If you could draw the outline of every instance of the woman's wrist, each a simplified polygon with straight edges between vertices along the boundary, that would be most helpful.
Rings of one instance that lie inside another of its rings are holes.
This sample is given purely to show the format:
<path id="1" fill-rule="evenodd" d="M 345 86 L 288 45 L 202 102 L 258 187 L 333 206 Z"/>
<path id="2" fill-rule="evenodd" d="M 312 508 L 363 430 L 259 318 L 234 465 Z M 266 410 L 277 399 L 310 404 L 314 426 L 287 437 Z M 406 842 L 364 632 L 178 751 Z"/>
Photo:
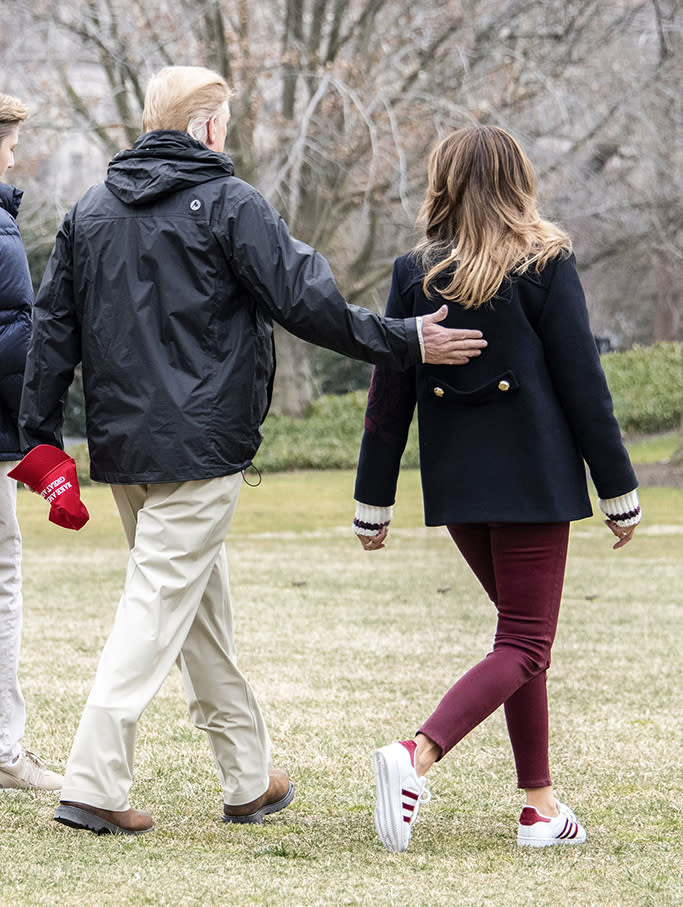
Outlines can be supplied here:
<path id="1" fill-rule="evenodd" d="M 640 522 L 641 516 L 641 511 L 637 489 L 626 494 L 613 498 L 602 499 L 598 497 L 598 505 L 607 518 L 618 525 L 623 527 L 634 526 Z"/>
<path id="2" fill-rule="evenodd" d="M 377 506 L 365 504 L 361 502 L 356 502 L 356 511 L 353 522 L 353 528 L 356 535 L 372 536 L 376 535 L 384 528 L 388 526 L 393 516 L 393 505 L 389 506 Z"/>

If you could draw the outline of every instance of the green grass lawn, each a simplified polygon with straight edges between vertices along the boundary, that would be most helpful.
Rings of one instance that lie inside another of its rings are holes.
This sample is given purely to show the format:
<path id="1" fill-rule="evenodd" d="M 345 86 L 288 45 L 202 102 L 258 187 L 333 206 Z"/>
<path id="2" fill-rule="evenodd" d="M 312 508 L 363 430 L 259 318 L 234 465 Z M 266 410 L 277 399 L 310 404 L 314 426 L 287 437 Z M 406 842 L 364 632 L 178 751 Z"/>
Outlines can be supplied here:
<path id="1" fill-rule="evenodd" d="M 633 437 L 626 441 L 630 456 L 634 464 L 649 464 L 669 460 L 678 445 L 680 437 L 680 431 L 672 431 Z"/>
<path id="2" fill-rule="evenodd" d="M 374 786 L 369 758 L 373 748 L 414 732 L 452 681 L 489 649 L 494 611 L 443 530 L 423 528 L 418 475 L 409 470 L 402 474 L 397 511 L 387 549 L 365 554 L 351 533 L 353 472 L 265 474 L 260 488 L 245 487 L 228 545 L 240 664 L 257 691 L 272 732 L 275 762 L 289 771 L 298 791 L 291 807 L 257 827 L 226 826 L 220 821 L 221 792 L 204 736 L 190 725 L 178 672 L 172 673 L 140 722 L 132 803 L 153 813 L 157 830 L 139 838 L 110 838 L 72 831 L 52 821 L 56 797 L 40 793 L 0 791 L 0 905 L 405 905 L 573 905 L 577 907 L 666 907 L 683 903 L 681 676 L 683 560 L 683 490 L 652 488 L 641 492 L 645 518 L 632 543 L 616 553 L 599 515 L 574 525 L 560 626 L 549 681 L 551 708 L 551 761 L 557 791 L 575 810 L 589 833 L 585 846 L 526 851 L 516 847 L 516 823 L 521 804 L 502 715 L 497 713 L 465 739 L 429 776 L 434 799 L 423 808 L 408 852 L 392 856 L 378 842 L 373 828 Z M 25 614 L 21 677 L 29 713 L 25 745 L 63 768 L 123 582 L 127 550 L 108 489 L 93 485 L 83 490 L 92 519 L 79 534 L 49 524 L 45 502 L 23 490 L 18 501 L 24 539 Z"/>

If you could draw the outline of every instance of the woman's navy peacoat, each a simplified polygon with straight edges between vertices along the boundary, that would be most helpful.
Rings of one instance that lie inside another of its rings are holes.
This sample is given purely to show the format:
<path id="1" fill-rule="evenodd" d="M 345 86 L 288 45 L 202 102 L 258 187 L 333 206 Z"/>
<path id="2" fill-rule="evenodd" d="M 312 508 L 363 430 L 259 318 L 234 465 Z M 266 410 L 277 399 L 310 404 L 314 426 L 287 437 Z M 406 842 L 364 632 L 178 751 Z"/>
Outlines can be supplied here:
<path id="1" fill-rule="evenodd" d="M 541 273 L 532 272 L 506 283 L 492 303 L 472 310 L 452 303 L 445 325 L 482 330 L 489 346 L 466 366 L 416 366 L 402 373 L 378 368 L 373 372 L 354 497 L 365 504 L 388 507 L 394 503 L 400 461 L 416 404 L 418 410 L 421 472 L 426 525 L 465 522 L 561 522 L 591 516 L 584 460 L 601 498 L 614 498 L 633 490 L 638 483 L 624 447 L 589 321 L 583 292 L 573 255 L 551 261 Z M 422 289 L 423 274 L 413 254 L 396 259 L 386 315 L 401 318 L 433 312 L 443 301 L 438 295 L 428 300 Z"/>

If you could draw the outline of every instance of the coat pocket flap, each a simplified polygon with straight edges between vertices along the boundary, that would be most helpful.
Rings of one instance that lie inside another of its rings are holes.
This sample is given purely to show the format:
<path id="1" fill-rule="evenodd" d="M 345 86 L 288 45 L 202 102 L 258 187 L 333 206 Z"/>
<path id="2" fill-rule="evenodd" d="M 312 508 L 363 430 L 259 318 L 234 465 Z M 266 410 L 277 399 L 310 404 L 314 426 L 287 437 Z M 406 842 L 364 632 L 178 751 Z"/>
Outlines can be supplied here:
<path id="1" fill-rule="evenodd" d="M 429 396 L 439 400 L 455 402 L 466 405 L 475 405 L 493 400 L 519 388 L 519 382 L 512 371 L 507 370 L 478 387 L 465 390 L 459 390 L 441 380 L 436 376 L 427 376 L 427 387 Z"/>

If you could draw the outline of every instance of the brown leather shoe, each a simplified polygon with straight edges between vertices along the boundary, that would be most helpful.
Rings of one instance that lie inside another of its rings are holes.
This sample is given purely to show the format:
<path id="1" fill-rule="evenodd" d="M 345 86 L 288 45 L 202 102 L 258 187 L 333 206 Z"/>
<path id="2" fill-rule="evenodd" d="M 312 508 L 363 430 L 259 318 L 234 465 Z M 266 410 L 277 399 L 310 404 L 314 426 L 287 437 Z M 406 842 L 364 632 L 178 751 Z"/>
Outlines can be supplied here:
<path id="1" fill-rule="evenodd" d="M 54 816 L 55 820 L 72 828 L 85 829 L 99 835 L 104 834 L 137 835 L 150 831 L 154 828 L 153 818 L 148 812 L 132 809 L 124 811 L 112 811 L 77 802 L 67 801 L 61 801 Z"/>
<path id="2" fill-rule="evenodd" d="M 290 804 L 294 796 L 294 786 L 289 779 L 287 773 L 279 769 L 274 769 L 269 776 L 269 785 L 267 791 L 260 797 L 248 803 L 235 806 L 224 804 L 223 821 L 227 823 L 243 823 L 262 824 L 265 815 L 282 810 Z"/>

